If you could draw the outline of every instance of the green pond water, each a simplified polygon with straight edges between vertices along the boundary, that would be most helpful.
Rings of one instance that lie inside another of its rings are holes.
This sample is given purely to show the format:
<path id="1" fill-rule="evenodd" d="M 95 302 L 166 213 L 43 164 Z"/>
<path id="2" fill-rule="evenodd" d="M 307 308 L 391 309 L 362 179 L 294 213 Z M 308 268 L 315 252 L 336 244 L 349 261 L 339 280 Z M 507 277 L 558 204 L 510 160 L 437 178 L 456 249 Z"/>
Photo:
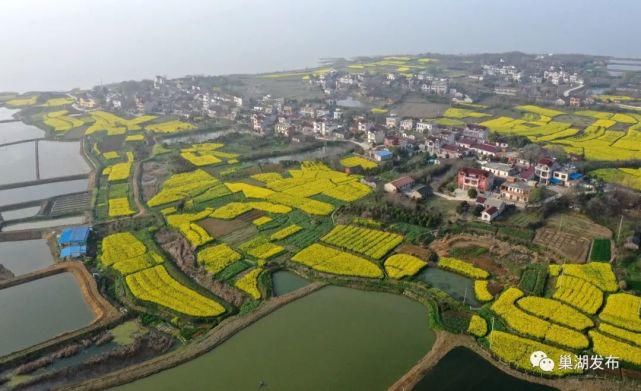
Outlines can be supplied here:
<path id="1" fill-rule="evenodd" d="M 481 390 L 504 391 L 550 391 L 555 389 L 549 387 L 525 381 L 511 376 L 500 370 L 472 351 L 466 348 L 459 347 L 452 350 L 443 357 L 433 369 L 429 371 L 419 383 L 415 386 L 414 391 L 464 391 Z"/>
<path id="2" fill-rule="evenodd" d="M 426 282 L 430 285 L 444 291 L 454 298 L 461 301 L 465 301 L 465 303 L 474 306 L 480 306 L 480 303 L 474 298 L 474 284 L 473 280 L 451 272 L 437 268 L 428 268 L 419 273 L 418 278 Z"/>
<path id="3" fill-rule="evenodd" d="M 74 277 L 69 273 L 61 273 L 12 287 L 0 290 L 0 352 L 0 356 L 16 351 L 47 340 L 60 334 L 89 325 L 92 321 L 94 316 L 89 306 L 84 300 L 78 284 Z"/>
<path id="4" fill-rule="evenodd" d="M 427 310 L 420 304 L 402 296 L 354 290 L 340 287 L 327 287 L 287 305 L 240 332 L 212 351 L 187 363 L 121 387 L 120 390 L 280 390 L 386 390 L 428 352 L 434 341 L 434 334 L 427 326 Z"/>
<path id="5" fill-rule="evenodd" d="M 303 278 L 292 272 L 288 271 L 276 271 L 272 276 L 272 280 L 273 292 L 274 296 L 281 296 L 296 290 L 305 286 L 309 284 L 309 281 Z"/>

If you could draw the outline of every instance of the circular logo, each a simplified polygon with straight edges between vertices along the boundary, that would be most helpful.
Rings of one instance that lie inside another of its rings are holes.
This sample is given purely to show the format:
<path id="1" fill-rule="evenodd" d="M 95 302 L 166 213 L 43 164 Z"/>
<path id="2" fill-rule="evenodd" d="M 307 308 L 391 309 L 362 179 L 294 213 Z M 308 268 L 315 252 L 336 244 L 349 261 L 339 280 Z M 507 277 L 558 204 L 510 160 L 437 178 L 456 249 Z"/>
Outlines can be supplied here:
<path id="1" fill-rule="evenodd" d="M 540 360 L 539 365 L 540 369 L 545 372 L 551 372 L 554 368 L 555 364 L 553 360 L 549 358 L 544 358 Z"/>
<path id="2" fill-rule="evenodd" d="M 531 363 L 533 367 L 538 367 L 540 364 L 541 360 L 547 358 L 547 354 L 541 351 L 536 351 L 531 354 L 530 359 Z"/>

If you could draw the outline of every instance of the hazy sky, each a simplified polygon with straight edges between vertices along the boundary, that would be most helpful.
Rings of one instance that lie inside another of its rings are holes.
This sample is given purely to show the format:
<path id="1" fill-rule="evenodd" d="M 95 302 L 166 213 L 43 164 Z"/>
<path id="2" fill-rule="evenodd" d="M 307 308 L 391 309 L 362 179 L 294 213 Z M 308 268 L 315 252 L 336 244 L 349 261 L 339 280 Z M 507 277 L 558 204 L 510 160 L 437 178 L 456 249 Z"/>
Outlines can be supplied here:
<path id="1" fill-rule="evenodd" d="M 90 86 L 105 82 L 147 78 L 160 74 L 172 77 L 195 73 L 212 74 L 263 72 L 316 65 L 318 59 L 324 57 L 431 52 L 470 53 L 518 50 L 529 52 L 569 52 L 641 57 L 641 0 L 542 0 L 532 1 L 510 0 L 321 0 L 31 0 L 0 0 L 0 91 L 67 89 Z"/>

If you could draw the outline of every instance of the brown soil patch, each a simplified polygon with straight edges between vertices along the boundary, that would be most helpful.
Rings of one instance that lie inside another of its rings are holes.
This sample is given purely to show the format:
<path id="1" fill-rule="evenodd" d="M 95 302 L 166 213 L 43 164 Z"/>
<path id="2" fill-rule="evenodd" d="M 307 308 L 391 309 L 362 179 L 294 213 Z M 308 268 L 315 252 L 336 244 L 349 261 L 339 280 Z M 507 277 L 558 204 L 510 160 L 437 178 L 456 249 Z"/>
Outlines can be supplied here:
<path id="1" fill-rule="evenodd" d="M 396 250 L 397 253 L 401 253 L 408 254 L 415 256 L 426 261 L 428 261 L 433 253 L 430 249 L 423 247 L 415 245 L 409 244 L 401 244 Z"/>
<path id="2" fill-rule="evenodd" d="M 107 136 L 102 139 L 99 144 L 98 147 L 101 152 L 114 151 L 121 151 L 122 149 L 125 138 L 125 135 L 114 135 L 112 136 Z"/>
<path id="3" fill-rule="evenodd" d="M 140 180 L 142 188 L 142 196 L 144 201 L 147 201 L 155 195 L 160 187 L 160 185 L 169 175 L 166 164 L 162 164 L 154 161 L 149 162 L 144 162 L 142 165 L 142 172 Z"/>
<path id="4" fill-rule="evenodd" d="M 212 237 L 217 238 L 227 235 L 248 225 L 246 222 L 237 219 L 231 220 L 223 220 L 211 218 L 207 218 L 197 222 L 197 224 L 204 228 Z"/>
<path id="5" fill-rule="evenodd" d="M 544 246 L 556 252 L 556 253 L 574 263 L 583 263 L 587 258 L 591 242 L 589 239 L 566 232 L 561 232 L 553 228 L 546 228 L 544 227 L 537 230 L 534 240 L 534 243 Z"/>

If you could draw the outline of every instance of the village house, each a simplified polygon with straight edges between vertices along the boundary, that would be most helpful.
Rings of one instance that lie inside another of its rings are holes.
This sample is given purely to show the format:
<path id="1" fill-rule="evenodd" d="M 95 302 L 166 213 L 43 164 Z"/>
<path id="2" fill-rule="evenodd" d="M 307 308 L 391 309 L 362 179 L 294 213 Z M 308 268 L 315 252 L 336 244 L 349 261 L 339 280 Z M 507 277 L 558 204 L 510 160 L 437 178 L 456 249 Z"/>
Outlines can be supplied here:
<path id="1" fill-rule="evenodd" d="M 425 122 L 421 120 L 422 121 L 417 122 L 416 125 L 416 131 L 422 133 L 431 131 L 433 128 L 433 124 L 428 122 Z"/>
<path id="2" fill-rule="evenodd" d="M 487 127 L 481 125 L 473 124 L 467 124 L 463 131 L 462 130 L 463 137 L 470 138 L 477 140 L 477 143 L 484 143 L 488 140 L 489 131 Z"/>
<path id="3" fill-rule="evenodd" d="M 385 126 L 388 128 L 396 128 L 398 125 L 399 120 L 398 117 L 394 114 L 389 115 L 391 116 L 386 117 L 386 121 Z"/>
<path id="4" fill-rule="evenodd" d="M 380 162 L 388 160 L 391 160 L 393 157 L 393 153 L 386 149 L 382 150 L 380 150 L 373 152 L 373 157 L 376 161 Z"/>
<path id="5" fill-rule="evenodd" d="M 572 96 L 569 101 L 569 105 L 572 107 L 580 107 L 581 105 L 581 99 L 578 97 Z"/>
<path id="6" fill-rule="evenodd" d="M 363 133 L 365 133 L 372 129 L 373 125 L 371 122 L 362 121 L 358 121 L 357 124 L 357 128 L 358 132 Z"/>
<path id="7" fill-rule="evenodd" d="M 539 178 L 539 182 L 543 184 L 549 184 L 555 170 L 559 169 L 559 165 L 552 159 L 547 157 L 539 159 L 539 160 L 535 166 L 535 175 Z"/>
<path id="8" fill-rule="evenodd" d="M 576 185 L 584 176 L 580 173 L 576 172 L 576 168 L 572 166 L 565 166 L 567 167 L 560 168 L 553 171 L 552 176 L 549 181 L 552 185 L 559 185 L 567 187 L 571 187 Z"/>
<path id="9" fill-rule="evenodd" d="M 508 164 L 504 163 L 492 162 L 487 162 L 482 167 L 483 169 L 490 172 L 496 177 L 502 178 L 506 178 L 515 174 L 517 170 L 512 166 Z"/>
<path id="10" fill-rule="evenodd" d="M 457 185 L 459 189 L 465 190 L 474 189 L 480 192 L 490 191 L 493 186 L 494 177 L 493 174 L 485 170 L 476 168 L 466 167 L 459 169 L 457 177 Z"/>
<path id="11" fill-rule="evenodd" d="M 424 185 L 418 185 L 411 189 L 407 195 L 410 199 L 417 201 L 420 200 L 425 199 L 430 196 L 431 192 L 430 188 L 428 186 Z"/>
<path id="12" fill-rule="evenodd" d="M 409 131 L 413 130 L 414 126 L 414 120 L 410 118 L 408 118 L 400 121 L 400 129 L 404 131 Z"/>
<path id="13" fill-rule="evenodd" d="M 377 129 L 372 129 L 368 131 L 367 132 L 367 141 L 368 143 L 379 144 L 383 142 L 385 138 L 385 133 L 383 130 Z"/>
<path id="14" fill-rule="evenodd" d="M 474 152 L 479 156 L 490 157 L 495 157 L 497 156 L 499 151 L 497 147 L 491 144 L 472 144 L 469 149 Z"/>
<path id="15" fill-rule="evenodd" d="M 500 197 L 505 200 L 520 203 L 528 203 L 530 195 L 532 189 L 526 182 L 513 180 L 508 180 L 501 184 L 500 189 Z"/>
<path id="16" fill-rule="evenodd" d="M 385 192 L 392 193 L 404 193 L 410 191 L 415 184 L 415 180 L 409 176 L 405 176 L 397 179 L 391 182 L 385 184 L 384 187 Z"/>
<path id="17" fill-rule="evenodd" d="M 467 155 L 467 149 L 461 147 L 454 144 L 445 144 L 440 146 L 435 154 L 440 158 L 451 159 L 458 159 L 463 157 Z"/>

